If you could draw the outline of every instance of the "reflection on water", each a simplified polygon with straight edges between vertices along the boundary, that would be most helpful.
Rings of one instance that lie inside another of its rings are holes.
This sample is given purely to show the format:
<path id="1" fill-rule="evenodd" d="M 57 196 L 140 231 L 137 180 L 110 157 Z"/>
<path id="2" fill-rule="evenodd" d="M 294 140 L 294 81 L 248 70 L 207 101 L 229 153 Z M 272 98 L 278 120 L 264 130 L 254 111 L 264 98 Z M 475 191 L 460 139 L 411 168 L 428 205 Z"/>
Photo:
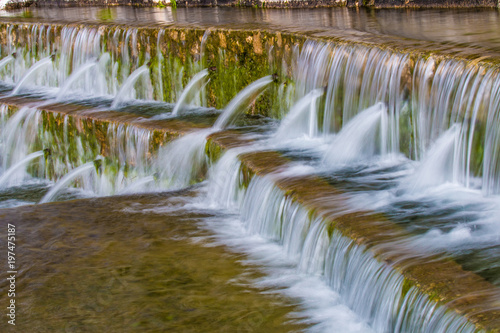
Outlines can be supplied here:
<path id="1" fill-rule="evenodd" d="M 415 46 L 445 49 L 459 52 L 481 54 L 482 50 L 496 56 L 500 55 L 500 18 L 499 11 L 494 9 L 432 9 L 420 10 L 398 9 L 373 10 L 340 8 L 292 9 L 210 8 L 179 8 L 173 11 L 170 7 L 164 8 L 138 8 L 119 7 L 110 9 L 94 8 L 82 8 L 36 9 L 0 14 L 3 19 L 20 19 L 40 22 L 45 21 L 101 23 L 113 23 L 133 25 L 155 24 L 164 25 L 212 27 L 228 27 L 269 29 L 310 34 L 317 36 L 345 37 L 371 43 L 378 42 L 394 43 L 399 46 Z"/>
<path id="2" fill-rule="evenodd" d="M 167 207 L 180 204 L 193 193 L 188 193 L 183 196 L 155 195 L 140 197 L 119 197 L 94 199 L 2 210 L 0 217 L 2 227 L 11 222 L 17 226 L 18 244 L 16 251 L 18 270 L 16 303 L 18 307 L 16 329 L 25 332 L 234 332 L 286 332 L 302 330 L 307 326 L 289 315 L 298 309 L 291 302 L 277 295 L 270 289 L 265 294 L 251 286 L 252 280 L 262 275 L 253 266 L 240 264 L 242 256 L 210 241 L 208 232 L 197 227 L 199 222 L 212 216 L 209 212 L 180 210 L 167 213 L 149 213 L 141 211 L 142 205 Z M 6 303 L 8 284 L 3 279 L 0 283 L 0 301 Z M 1 237 L 0 245 L 4 249 L 6 237 Z"/>

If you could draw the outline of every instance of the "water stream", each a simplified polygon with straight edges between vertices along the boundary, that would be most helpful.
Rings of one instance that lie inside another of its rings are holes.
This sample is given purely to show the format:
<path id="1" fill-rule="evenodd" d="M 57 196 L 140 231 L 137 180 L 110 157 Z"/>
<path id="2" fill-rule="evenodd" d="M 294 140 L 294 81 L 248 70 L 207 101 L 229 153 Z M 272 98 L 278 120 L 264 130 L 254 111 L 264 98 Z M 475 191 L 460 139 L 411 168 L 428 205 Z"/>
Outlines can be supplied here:
<path id="1" fill-rule="evenodd" d="M 27 164 L 36 159 L 44 155 L 44 151 L 35 152 L 30 154 L 20 161 L 13 165 L 7 170 L 3 172 L 0 178 L 0 187 L 3 187 L 11 183 L 15 182 L 16 179 L 15 174 L 21 172 L 25 172 L 25 168 Z"/>
<path id="2" fill-rule="evenodd" d="M 118 107 L 128 98 L 132 95 L 131 91 L 134 85 L 139 78 L 149 72 L 149 69 L 147 65 L 144 65 L 132 72 L 130 76 L 128 77 L 120 88 L 112 102 L 111 106 L 112 110 Z"/>
<path id="3" fill-rule="evenodd" d="M 50 189 L 42 198 L 39 203 L 45 203 L 50 202 L 56 198 L 60 191 L 62 189 L 68 185 L 72 181 L 77 177 L 95 168 L 94 162 L 90 162 L 80 166 L 69 172 L 55 184 L 53 188 Z"/>
<path id="4" fill-rule="evenodd" d="M 43 59 L 42 59 L 36 63 L 32 66 L 30 68 L 21 78 L 12 91 L 11 95 L 15 95 L 19 93 L 26 83 L 29 78 L 38 71 L 47 66 L 52 64 L 52 57 L 48 57 Z"/>

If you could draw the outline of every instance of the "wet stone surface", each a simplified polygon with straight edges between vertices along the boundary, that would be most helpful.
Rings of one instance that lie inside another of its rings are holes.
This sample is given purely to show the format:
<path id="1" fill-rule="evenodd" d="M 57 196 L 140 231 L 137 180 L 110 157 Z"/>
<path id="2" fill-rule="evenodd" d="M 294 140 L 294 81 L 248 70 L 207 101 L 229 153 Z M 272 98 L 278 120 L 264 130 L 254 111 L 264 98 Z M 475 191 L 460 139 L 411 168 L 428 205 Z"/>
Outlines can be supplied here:
<path id="1" fill-rule="evenodd" d="M 245 266 L 240 262 L 244 257 L 212 243 L 209 233 L 200 228 L 200 223 L 215 218 L 210 212 L 169 209 L 175 206 L 182 206 L 194 193 L 180 193 L 91 199 L 0 210 L 0 248 L 6 248 L 6 232 L 8 223 L 16 225 L 17 258 L 16 327 L 10 327 L 4 319 L 0 323 L 1 331 L 34 332 L 294 332 L 303 330 L 306 326 L 289 314 L 299 309 L 291 301 L 272 293 L 263 293 L 250 285 L 251 280 L 262 275 L 255 267 Z M 3 278 L 0 284 L 0 303 L 6 305 L 8 284 Z M 153 211 L 159 207 L 165 212 Z"/>

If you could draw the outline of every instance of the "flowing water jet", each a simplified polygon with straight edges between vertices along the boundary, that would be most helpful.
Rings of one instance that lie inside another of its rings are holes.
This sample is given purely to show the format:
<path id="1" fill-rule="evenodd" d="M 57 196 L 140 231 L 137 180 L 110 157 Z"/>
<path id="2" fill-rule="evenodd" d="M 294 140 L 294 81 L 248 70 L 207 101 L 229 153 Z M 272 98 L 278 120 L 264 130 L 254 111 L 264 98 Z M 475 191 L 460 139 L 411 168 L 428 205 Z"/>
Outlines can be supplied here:
<path id="1" fill-rule="evenodd" d="M 19 93 L 22 88 L 24 88 L 24 86 L 29 78 L 44 67 L 52 64 L 53 58 L 53 56 L 50 56 L 38 61 L 30 67 L 28 71 L 24 74 L 16 85 L 11 93 L 11 95 L 15 95 Z"/>
<path id="2" fill-rule="evenodd" d="M 387 108 L 383 103 L 379 103 L 362 112 L 348 122 L 334 138 L 330 148 L 323 160 L 327 165 L 343 165 L 358 162 L 369 159 L 377 154 L 384 154 L 386 150 Z M 378 145 L 377 142 L 377 134 L 378 136 Z"/>
<path id="3" fill-rule="evenodd" d="M 178 116 L 180 112 L 182 112 L 186 104 L 192 99 L 194 94 L 198 93 L 203 85 L 206 78 L 208 74 L 208 70 L 204 69 L 195 75 L 193 77 L 189 82 L 183 91 L 172 112 L 172 116 Z"/>
<path id="4" fill-rule="evenodd" d="M 293 105 L 288 114 L 281 123 L 275 135 L 275 140 L 291 139 L 307 135 L 312 138 L 316 133 L 315 129 L 318 127 L 316 116 L 316 106 L 315 101 L 323 95 L 323 89 L 315 89 L 303 97 Z"/>
<path id="5" fill-rule="evenodd" d="M 0 61 L 0 70 L 4 68 L 8 64 L 14 60 L 14 57 L 11 55 L 9 55 L 5 57 L 1 60 Z"/>
<path id="6" fill-rule="evenodd" d="M 458 178 L 457 161 L 457 153 L 461 131 L 460 125 L 455 124 L 438 138 L 435 143 L 431 146 L 413 174 L 401 181 L 401 186 L 408 188 L 412 192 L 425 190 L 427 188 L 440 185 L 446 182 L 457 182 Z"/>
<path id="7" fill-rule="evenodd" d="M 40 112 L 33 108 L 27 107 L 23 107 L 18 111 L 6 122 L 2 132 L 0 134 L 3 145 L 2 148 L 2 154 L 0 154 L 0 158 L 2 162 L 3 169 L 5 170 L 25 157 L 31 149 L 30 144 L 37 140 Z"/>
<path id="8" fill-rule="evenodd" d="M 113 101 L 111 105 L 111 109 L 115 109 L 122 105 L 124 101 L 138 79 L 149 72 L 149 68 L 147 64 L 138 68 L 133 72 L 130 75 L 125 81 L 120 88 Z"/>
<path id="9" fill-rule="evenodd" d="M 257 80 L 250 84 L 237 94 L 229 103 L 225 108 L 222 114 L 218 118 L 213 127 L 214 131 L 222 130 L 226 128 L 232 124 L 238 116 L 248 108 L 252 102 L 260 96 L 268 85 L 273 82 L 272 76 L 267 76 Z"/>
<path id="10" fill-rule="evenodd" d="M 77 177 L 86 173 L 91 170 L 95 170 L 95 162 L 89 162 L 82 165 L 72 170 L 57 182 L 42 198 L 39 202 L 39 204 L 50 202 L 55 199 L 60 192 L 72 181 Z"/>
<path id="11" fill-rule="evenodd" d="M 272 82 L 271 76 L 267 76 L 253 82 L 236 95 L 229 103 L 212 128 L 190 133 L 168 144 L 165 148 L 160 151 L 158 159 L 157 168 L 161 179 L 167 180 L 168 188 L 181 188 L 190 185 L 191 182 L 202 179 L 208 167 L 208 158 L 205 152 L 206 138 L 213 133 L 223 129 L 231 124 L 249 105 L 253 101 L 262 93 L 268 84 Z"/>
<path id="12" fill-rule="evenodd" d="M 15 174 L 22 171 L 24 172 L 26 166 L 32 161 L 44 155 L 44 151 L 39 151 L 30 154 L 23 159 L 12 166 L 3 173 L 0 177 L 0 188 L 4 187 L 10 183 L 11 183 L 13 179 L 12 179 Z"/>
<path id="13" fill-rule="evenodd" d="M 166 182 L 167 188 L 179 189 L 188 186 L 194 181 L 202 179 L 208 165 L 208 159 L 205 153 L 206 138 L 213 131 L 209 130 L 203 130 L 187 134 L 170 143 L 158 153 L 158 159 L 156 163 L 160 179 Z"/>
<path id="14" fill-rule="evenodd" d="M 56 101 L 61 101 L 64 97 L 72 85 L 84 74 L 91 69 L 98 65 L 98 62 L 94 61 L 93 61 L 83 65 L 76 70 L 69 76 L 60 89 L 56 97 Z"/>

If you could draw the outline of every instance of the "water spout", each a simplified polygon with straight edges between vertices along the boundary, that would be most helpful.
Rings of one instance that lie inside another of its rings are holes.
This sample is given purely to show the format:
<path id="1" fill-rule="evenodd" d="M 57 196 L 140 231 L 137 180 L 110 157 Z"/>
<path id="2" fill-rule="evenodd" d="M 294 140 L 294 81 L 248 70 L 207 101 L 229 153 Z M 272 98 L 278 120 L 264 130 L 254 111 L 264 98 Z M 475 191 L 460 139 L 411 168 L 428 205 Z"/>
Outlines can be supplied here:
<path id="1" fill-rule="evenodd" d="M 157 160 L 160 178 L 168 182 L 168 187 L 178 189 L 188 186 L 193 180 L 197 180 L 207 167 L 208 163 L 207 157 L 205 153 L 206 138 L 212 131 L 209 129 L 190 133 L 174 141 L 169 144 L 159 152 L 158 162 Z"/>
<path id="2" fill-rule="evenodd" d="M 50 64 L 52 64 L 52 56 L 50 56 L 40 60 L 30 67 L 30 69 L 24 74 L 15 87 L 11 93 L 11 95 L 16 95 L 23 87 L 23 86 L 32 75 L 42 68 Z"/>
<path id="3" fill-rule="evenodd" d="M 12 166 L 7 170 L 5 172 L 0 178 L 0 188 L 4 187 L 9 181 L 14 174 L 22 169 L 23 170 L 28 163 L 35 159 L 40 157 L 44 155 L 44 151 L 39 151 L 30 154 L 23 159 Z"/>
<path id="4" fill-rule="evenodd" d="M 406 178 L 402 181 L 402 185 L 408 187 L 411 191 L 420 190 L 433 186 L 439 185 L 448 182 L 456 181 L 458 177 L 457 147 L 461 131 L 460 125 L 455 124 L 440 136 L 427 152 L 414 174 Z"/>
<path id="5" fill-rule="evenodd" d="M 314 136 L 317 126 L 315 101 L 321 96 L 323 95 L 323 89 L 315 89 L 307 94 L 294 104 L 288 114 L 282 122 L 276 133 L 275 137 L 277 140 L 290 139 L 305 135 Z"/>
<path id="6" fill-rule="evenodd" d="M 349 121 L 335 137 L 327 154 L 322 161 L 329 165 L 336 165 L 359 161 L 374 156 L 377 152 L 383 153 L 386 147 L 384 147 L 387 141 L 385 131 L 387 128 L 387 107 L 382 103 L 378 103 L 373 106 L 363 111 Z M 378 146 L 376 138 L 379 131 L 380 142 Z"/>
<path id="7" fill-rule="evenodd" d="M 130 75 L 125 81 L 119 90 L 114 99 L 111 105 L 111 108 L 114 109 L 120 106 L 125 99 L 130 90 L 134 85 L 137 80 L 143 75 L 149 72 L 149 69 L 147 65 L 143 65 L 130 74 Z"/>
<path id="8" fill-rule="evenodd" d="M 6 65 L 14 60 L 14 57 L 11 55 L 9 55 L 5 57 L 1 60 L 0 61 L 0 69 L 3 69 Z"/>
<path id="9" fill-rule="evenodd" d="M 71 171 L 58 181 L 51 190 L 46 193 L 39 203 L 46 203 L 52 201 L 59 193 L 59 192 L 78 176 L 95 168 L 94 162 L 89 162 L 85 164 L 78 167 Z"/>
<path id="10" fill-rule="evenodd" d="M 224 110 L 224 111 L 218 118 L 213 127 L 214 130 L 222 130 L 226 128 L 232 124 L 239 114 L 248 108 L 253 101 L 264 91 L 267 85 L 273 82 L 272 76 L 267 76 L 262 78 L 255 81 L 246 87 L 235 96 L 229 103 Z"/>
<path id="11" fill-rule="evenodd" d="M 183 109 L 186 104 L 192 99 L 194 94 L 202 88 L 204 84 L 204 80 L 208 74 L 208 70 L 204 69 L 195 75 L 193 77 L 187 85 L 183 91 L 172 112 L 172 116 L 177 116 Z"/>
<path id="12" fill-rule="evenodd" d="M 83 65 L 76 70 L 69 76 L 60 89 L 58 94 L 56 98 L 56 101 L 61 101 L 64 96 L 67 92 L 73 83 L 83 74 L 87 71 L 94 67 L 99 63 L 95 61 L 93 61 Z"/>

